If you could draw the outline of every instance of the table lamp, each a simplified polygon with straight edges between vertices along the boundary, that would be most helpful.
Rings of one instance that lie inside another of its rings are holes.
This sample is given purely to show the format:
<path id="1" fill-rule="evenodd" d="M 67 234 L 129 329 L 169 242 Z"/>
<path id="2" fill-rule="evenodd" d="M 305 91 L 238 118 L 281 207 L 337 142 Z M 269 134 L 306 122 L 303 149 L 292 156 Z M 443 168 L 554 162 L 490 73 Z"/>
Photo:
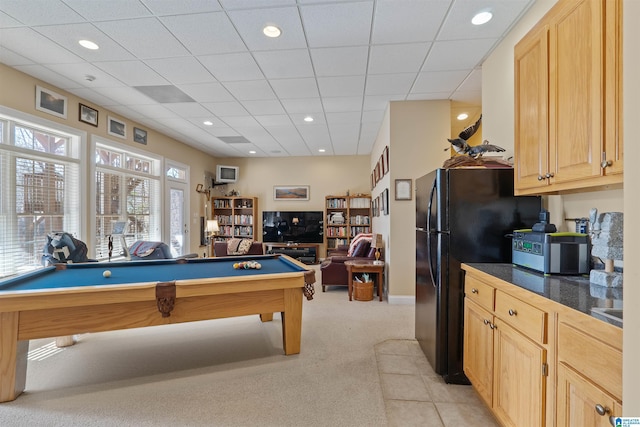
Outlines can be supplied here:
<path id="1" fill-rule="evenodd" d="M 210 247 L 211 245 L 213 240 L 213 236 L 219 232 L 219 225 L 217 220 L 207 220 L 206 225 L 206 230 L 208 237 L 208 241 Z M 209 249 L 209 253 L 211 253 L 211 249 Z"/>
<path id="2" fill-rule="evenodd" d="M 372 247 L 375 248 L 375 259 L 374 264 L 377 265 L 383 265 L 385 262 L 380 260 L 381 253 L 380 255 L 380 250 L 383 246 L 383 242 L 382 235 L 380 234 L 374 234 L 372 241 Z"/>

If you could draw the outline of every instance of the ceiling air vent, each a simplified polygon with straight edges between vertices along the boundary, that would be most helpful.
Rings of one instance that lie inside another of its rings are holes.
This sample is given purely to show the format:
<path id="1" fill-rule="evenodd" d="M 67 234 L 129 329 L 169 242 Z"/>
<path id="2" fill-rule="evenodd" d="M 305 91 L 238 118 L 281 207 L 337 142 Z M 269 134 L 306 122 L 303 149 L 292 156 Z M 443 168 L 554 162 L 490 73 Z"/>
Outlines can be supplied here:
<path id="1" fill-rule="evenodd" d="M 244 137 L 242 136 L 223 136 L 217 138 L 228 144 L 247 144 L 252 143 Z"/>

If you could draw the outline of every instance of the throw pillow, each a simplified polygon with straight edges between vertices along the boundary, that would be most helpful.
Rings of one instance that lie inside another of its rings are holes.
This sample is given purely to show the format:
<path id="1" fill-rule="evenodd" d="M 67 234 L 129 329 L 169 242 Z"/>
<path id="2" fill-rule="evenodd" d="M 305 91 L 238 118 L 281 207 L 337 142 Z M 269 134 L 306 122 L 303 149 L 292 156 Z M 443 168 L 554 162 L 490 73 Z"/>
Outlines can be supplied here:
<path id="1" fill-rule="evenodd" d="M 347 256 L 353 256 L 353 254 L 360 240 L 368 240 L 370 244 L 372 240 L 372 234 L 359 233 L 355 238 L 354 238 L 350 244 Z"/>
<path id="2" fill-rule="evenodd" d="M 227 245 L 227 255 L 246 255 L 251 247 L 253 241 L 250 239 L 243 239 L 233 238 L 228 240 Z"/>
<path id="3" fill-rule="evenodd" d="M 365 239 L 361 239 L 358 243 L 354 251 L 352 256 L 355 257 L 364 257 L 368 254 L 371 243 L 371 242 Z"/>

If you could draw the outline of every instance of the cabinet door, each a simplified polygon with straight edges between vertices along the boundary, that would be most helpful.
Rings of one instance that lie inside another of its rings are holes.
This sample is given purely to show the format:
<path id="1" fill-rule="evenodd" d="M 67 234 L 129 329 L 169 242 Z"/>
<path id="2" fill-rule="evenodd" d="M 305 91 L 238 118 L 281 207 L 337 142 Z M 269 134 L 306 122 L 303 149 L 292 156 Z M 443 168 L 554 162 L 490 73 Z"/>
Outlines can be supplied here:
<path id="1" fill-rule="evenodd" d="M 515 139 L 514 146 L 516 154 L 514 168 L 516 189 L 525 189 L 549 185 L 545 175 L 549 171 L 548 162 L 548 114 L 547 110 L 548 98 L 548 26 L 543 26 L 538 30 L 529 34 L 517 44 L 514 51 L 515 59 Z"/>
<path id="2" fill-rule="evenodd" d="M 473 386 L 488 406 L 492 408 L 493 368 L 493 331 L 490 326 L 493 321 L 493 315 L 465 297 L 464 319 L 463 369 Z"/>
<path id="3" fill-rule="evenodd" d="M 543 366 L 546 362 L 546 350 L 542 348 L 496 317 L 494 333 L 494 371 L 493 406 L 495 415 L 499 418 L 503 425 L 516 427 L 521 426 L 544 426 L 545 410 L 544 400 L 546 388 L 546 378 Z"/>
<path id="4" fill-rule="evenodd" d="M 609 395 L 564 364 L 559 364 L 558 369 L 557 404 L 557 423 L 558 427 L 564 426 L 569 427 L 575 426 L 588 427 L 610 427 L 609 416 L 621 416 L 621 406 Z M 599 414 L 598 410 L 604 414 Z"/>
<path id="5" fill-rule="evenodd" d="M 605 106 L 604 110 L 605 122 L 605 145 L 604 172 L 606 176 L 622 174 L 623 170 L 623 141 L 621 120 L 622 116 L 621 95 L 622 89 L 621 60 L 622 56 L 621 37 L 622 20 L 621 15 L 621 4 L 619 0 L 607 0 L 605 4 L 605 87 Z"/>
<path id="6" fill-rule="evenodd" d="M 603 0 L 561 1 L 550 24 L 549 41 L 549 67 L 550 71 L 549 88 L 549 151 L 551 183 L 559 183 L 593 177 L 602 175 L 601 161 L 603 149 L 603 70 L 604 66 L 603 43 Z"/>

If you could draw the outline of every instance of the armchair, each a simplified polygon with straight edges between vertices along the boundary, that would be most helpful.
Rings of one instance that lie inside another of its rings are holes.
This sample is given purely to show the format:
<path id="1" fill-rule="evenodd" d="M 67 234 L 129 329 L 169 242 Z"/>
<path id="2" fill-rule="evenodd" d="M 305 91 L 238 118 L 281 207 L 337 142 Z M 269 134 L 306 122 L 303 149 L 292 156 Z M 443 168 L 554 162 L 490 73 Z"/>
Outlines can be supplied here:
<path id="1" fill-rule="evenodd" d="M 329 252 L 327 257 L 320 266 L 321 274 L 322 291 L 325 292 L 327 286 L 348 286 L 350 278 L 348 277 L 347 268 L 344 263 L 345 261 L 362 260 L 375 260 L 375 248 L 371 248 L 371 240 L 365 240 L 361 243 L 356 243 L 355 238 L 353 242 L 357 244 L 353 246 L 352 256 L 349 256 L 349 252 L 350 246 L 346 245 L 339 246 L 336 250 Z"/>

